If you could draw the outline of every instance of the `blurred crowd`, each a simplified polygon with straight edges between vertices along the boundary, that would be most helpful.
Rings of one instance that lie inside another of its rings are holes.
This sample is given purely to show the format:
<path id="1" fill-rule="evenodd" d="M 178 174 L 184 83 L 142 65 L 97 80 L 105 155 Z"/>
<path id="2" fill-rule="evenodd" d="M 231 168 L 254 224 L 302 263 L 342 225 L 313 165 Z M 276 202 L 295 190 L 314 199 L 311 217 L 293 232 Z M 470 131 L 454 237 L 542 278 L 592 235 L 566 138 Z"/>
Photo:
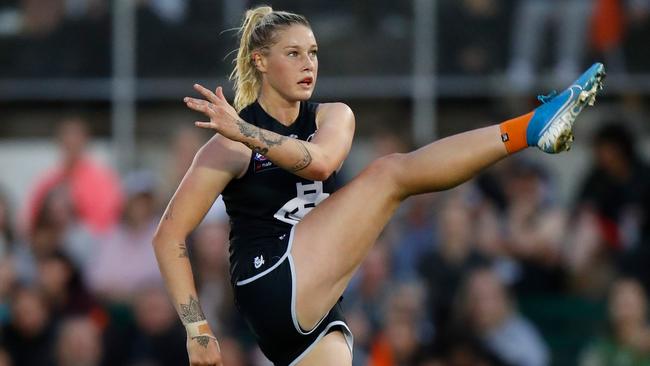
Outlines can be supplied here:
<path id="1" fill-rule="evenodd" d="M 441 74 L 502 74 L 516 87 L 527 89 L 540 72 L 549 72 L 563 82 L 579 73 L 587 59 L 603 59 L 613 73 L 649 72 L 650 54 L 645 44 L 650 34 L 650 2 L 642 0 L 438 0 L 436 24 L 438 64 L 436 68 Z M 411 73 L 413 40 L 413 6 L 411 1 L 330 0 L 326 2 L 295 0 L 134 0 L 136 23 L 137 76 L 145 77 L 224 77 L 230 68 L 231 51 L 237 47 L 235 27 L 239 24 L 245 9 L 266 2 L 276 8 L 305 14 L 313 25 L 322 50 L 337 50 L 321 54 L 321 70 L 328 75 L 402 75 Z M 0 77 L 21 78 L 56 77 L 108 77 L 111 72 L 112 35 L 115 0 L 4 0 L 0 6 L 0 54 L 12 56 L 0 58 Z M 540 70 L 540 65 L 553 65 L 551 70 Z M 359 62 L 359 54 L 373 62 Z"/>
<path id="2" fill-rule="evenodd" d="M 559 205 L 552 175 L 539 163 L 519 157 L 507 159 L 471 181 L 451 191 L 414 197 L 404 204 L 378 240 L 344 295 L 343 305 L 355 338 L 354 365 L 388 366 L 479 365 L 650 365 L 650 328 L 647 322 L 647 294 L 650 284 L 650 169 L 638 152 L 633 131 L 618 122 L 603 123 L 592 138 L 593 163 L 571 205 Z M 61 121 L 55 137 L 60 151 L 59 162 L 32 182 L 26 202 L 13 202 L 11 197 L 0 195 L 0 366 L 43 365 L 177 365 L 186 363 L 185 332 L 164 289 L 150 243 L 160 214 L 205 138 L 192 129 L 175 132 L 165 171 L 140 170 L 121 175 L 94 158 L 86 149 L 92 136 L 84 119 L 73 117 Z M 221 343 L 227 366 L 268 366 L 253 339 L 234 307 L 228 276 L 228 221 L 219 199 L 187 242 L 202 306 Z M 376 156 L 409 149 L 394 135 L 378 134 L 373 141 Z"/>

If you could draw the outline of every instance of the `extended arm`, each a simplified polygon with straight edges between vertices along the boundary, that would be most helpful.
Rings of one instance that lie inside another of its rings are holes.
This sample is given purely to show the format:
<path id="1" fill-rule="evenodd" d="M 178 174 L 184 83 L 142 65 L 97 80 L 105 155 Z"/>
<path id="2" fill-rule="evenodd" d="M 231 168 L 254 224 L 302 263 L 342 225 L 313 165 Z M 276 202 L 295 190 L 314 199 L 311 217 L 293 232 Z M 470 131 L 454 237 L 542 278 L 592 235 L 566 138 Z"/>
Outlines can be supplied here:
<path id="1" fill-rule="evenodd" d="M 192 164 L 167 207 L 153 239 L 153 246 L 160 270 L 171 298 L 188 333 L 188 351 L 191 363 L 202 361 L 196 357 L 209 357 L 210 352 L 215 353 L 216 344 L 209 341 L 213 337 L 200 306 L 193 278 L 185 241 L 187 236 L 200 222 L 217 197 L 230 180 L 238 176 L 247 166 L 250 153 L 245 147 L 216 135 L 198 152 Z"/>
<path id="2" fill-rule="evenodd" d="M 261 153 L 277 165 L 301 177 L 312 180 L 325 180 L 335 171 L 340 168 L 350 149 L 354 130 L 354 116 L 349 107 L 341 103 L 322 104 L 319 108 L 317 118 L 318 130 L 311 142 L 303 141 L 291 138 L 257 127 L 242 120 L 224 98 L 220 88 L 217 88 L 216 94 L 198 85 L 197 89 L 205 96 L 208 101 L 192 98 L 186 98 L 187 106 L 205 114 L 210 118 L 210 122 L 196 122 L 197 126 L 214 129 L 231 140 L 240 142 L 254 151 Z"/>

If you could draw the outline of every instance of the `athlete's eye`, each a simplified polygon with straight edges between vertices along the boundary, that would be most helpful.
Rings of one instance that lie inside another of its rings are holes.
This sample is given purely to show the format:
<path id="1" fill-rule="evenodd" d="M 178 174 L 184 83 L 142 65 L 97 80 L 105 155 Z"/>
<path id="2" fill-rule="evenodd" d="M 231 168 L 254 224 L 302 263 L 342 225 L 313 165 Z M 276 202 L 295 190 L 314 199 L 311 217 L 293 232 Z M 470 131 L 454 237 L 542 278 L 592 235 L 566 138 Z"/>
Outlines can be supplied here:
<path id="1" fill-rule="evenodd" d="M 313 51 L 309 51 L 311 52 L 309 53 L 311 57 L 316 57 L 318 53 L 318 50 L 311 50 Z"/>
<path id="2" fill-rule="evenodd" d="M 299 54 L 295 51 L 292 51 L 288 53 L 288 56 L 293 57 L 295 57 Z"/>

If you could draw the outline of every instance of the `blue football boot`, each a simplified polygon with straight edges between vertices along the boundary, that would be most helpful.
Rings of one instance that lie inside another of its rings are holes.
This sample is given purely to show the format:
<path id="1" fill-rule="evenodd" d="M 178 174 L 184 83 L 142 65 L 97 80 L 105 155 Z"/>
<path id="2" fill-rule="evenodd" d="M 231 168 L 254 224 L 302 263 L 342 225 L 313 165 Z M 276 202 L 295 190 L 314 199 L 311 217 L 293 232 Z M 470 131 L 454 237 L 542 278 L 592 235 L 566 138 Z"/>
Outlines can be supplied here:
<path id="1" fill-rule="evenodd" d="M 528 146 L 536 146 L 543 151 L 549 153 L 557 153 L 569 150 L 574 139 L 572 131 L 574 120 L 586 106 L 594 106 L 597 92 L 603 88 L 603 81 L 606 75 L 604 66 L 600 63 L 595 63 L 568 88 L 559 94 L 555 91 L 548 95 L 537 97 L 543 104 L 536 109 L 529 123 L 526 134 Z"/>

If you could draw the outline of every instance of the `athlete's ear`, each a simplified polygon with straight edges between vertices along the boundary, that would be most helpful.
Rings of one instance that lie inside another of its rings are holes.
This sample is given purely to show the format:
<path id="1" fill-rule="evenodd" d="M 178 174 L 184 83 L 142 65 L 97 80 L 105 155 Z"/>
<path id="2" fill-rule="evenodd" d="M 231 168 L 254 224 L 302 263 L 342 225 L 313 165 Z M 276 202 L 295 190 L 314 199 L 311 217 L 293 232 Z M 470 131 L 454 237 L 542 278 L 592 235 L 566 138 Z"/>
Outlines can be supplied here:
<path id="1" fill-rule="evenodd" d="M 266 64 L 266 59 L 261 52 L 254 52 L 252 55 L 253 64 L 254 64 L 257 70 L 263 73 L 266 72 L 267 67 Z"/>

